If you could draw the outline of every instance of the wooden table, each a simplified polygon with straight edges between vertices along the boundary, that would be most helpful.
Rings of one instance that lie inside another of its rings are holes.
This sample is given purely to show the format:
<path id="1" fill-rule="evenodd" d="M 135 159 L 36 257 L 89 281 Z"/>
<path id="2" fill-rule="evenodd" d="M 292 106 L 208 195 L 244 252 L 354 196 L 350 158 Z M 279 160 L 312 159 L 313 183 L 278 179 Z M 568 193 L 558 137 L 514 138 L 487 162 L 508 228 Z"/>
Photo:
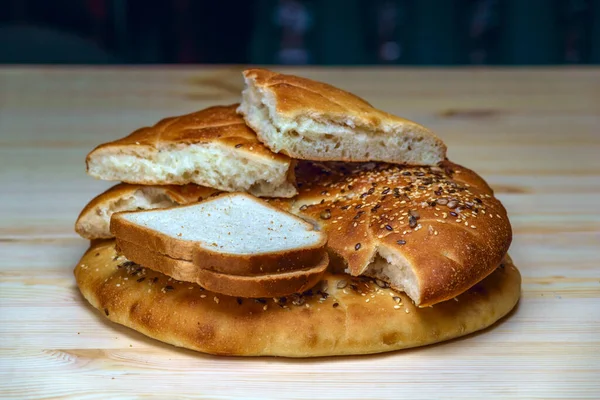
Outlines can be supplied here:
<path id="1" fill-rule="evenodd" d="M 80 297 L 71 271 L 88 244 L 73 233 L 73 223 L 84 203 L 111 183 L 96 181 L 85 174 L 84 157 L 95 145 L 121 136 L 164 117 L 195 110 L 217 103 L 237 102 L 242 83 L 238 68 L 5 68 L 0 69 L 0 397 L 83 397 L 136 396 L 229 398 L 414 398 L 600 398 L 600 117 L 600 69 L 323 69 L 289 70 L 350 89 L 386 110 L 415 120 L 437 131 L 449 146 L 449 158 L 476 170 L 490 182 L 509 211 L 515 234 L 511 254 L 523 275 L 523 294 L 519 306 L 511 316 L 488 331 L 440 345 L 375 356 L 307 360 L 218 358 L 171 347 L 106 321 Z"/>

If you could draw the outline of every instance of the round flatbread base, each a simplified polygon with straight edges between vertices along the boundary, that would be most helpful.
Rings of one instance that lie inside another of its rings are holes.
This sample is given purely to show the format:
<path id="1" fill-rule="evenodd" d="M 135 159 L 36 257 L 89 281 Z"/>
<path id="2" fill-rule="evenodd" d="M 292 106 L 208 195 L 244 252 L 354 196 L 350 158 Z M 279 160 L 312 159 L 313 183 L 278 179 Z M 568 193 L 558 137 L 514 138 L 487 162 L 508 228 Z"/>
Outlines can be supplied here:
<path id="1" fill-rule="evenodd" d="M 316 287 L 302 295 L 293 295 L 282 298 L 256 299 L 245 299 L 215 294 L 191 283 L 175 281 L 167 276 L 130 262 L 117 254 L 113 240 L 94 242 L 74 270 L 77 283 L 84 297 L 111 321 L 127 326 L 155 339 L 178 346 L 211 354 L 241 356 L 263 356 L 308 357 L 378 353 L 425 345 L 455 338 L 486 328 L 507 314 L 516 304 L 520 295 L 521 276 L 509 258 L 485 279 L 455 299 L 424 308 L 417 308 L 406 295 L 381 286 L 386 284 L 367 278 L 355 278 L 348 275 L 327 275 Z"/>

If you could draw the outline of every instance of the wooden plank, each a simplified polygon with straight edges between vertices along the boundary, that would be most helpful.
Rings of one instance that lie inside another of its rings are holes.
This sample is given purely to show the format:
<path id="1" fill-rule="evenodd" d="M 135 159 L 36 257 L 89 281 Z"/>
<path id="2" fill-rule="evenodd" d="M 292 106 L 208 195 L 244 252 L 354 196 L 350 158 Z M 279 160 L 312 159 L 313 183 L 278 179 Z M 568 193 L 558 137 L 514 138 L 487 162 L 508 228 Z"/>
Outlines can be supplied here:
<path id="1" fill-rule="evenodd" d="M 510 253 L 523 274 L 523 300 L 508 319 L 480 334 L 434 346 L 376 356 L 307 360 L 218 358 L 168 346 L 126 328 L 109 323 L 81 298 L 71 271 L 88 244 L 72 232 L 74 220 L 86 201 L 111 184 L 86 177 L 83 158 L 98 143 L 118 137 L 161 118 L 219 103 L 235 103 L 242 85 L 238 68 L 0 68 L 0 224 L 0 398 L 70 397 L 75 398 L 137 397 L 268 398 L 440 398 L 600 398 L 600 348 L 600 218 L 597 207 L 600 190 L 600 69 L 363 69 L 289 69 L 352 90 L 389 111 L 413 118 L 435 129 L 449 145 L 450 157 L 478 171 L 489 181 L 508 210 L 515 234 Z"/>

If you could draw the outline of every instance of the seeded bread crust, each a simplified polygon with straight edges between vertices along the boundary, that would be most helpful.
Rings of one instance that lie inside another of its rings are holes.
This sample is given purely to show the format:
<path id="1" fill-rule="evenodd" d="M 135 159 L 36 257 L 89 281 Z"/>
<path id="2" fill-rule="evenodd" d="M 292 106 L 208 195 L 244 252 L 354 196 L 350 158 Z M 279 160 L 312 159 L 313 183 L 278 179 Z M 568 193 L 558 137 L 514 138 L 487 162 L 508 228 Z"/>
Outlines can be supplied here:
<path id="1" fill-rule="evenodd" d="M 453 298 L 492 273 L 507 252 L 512 240 L 512 230 L 506 211 L 484 180 L 471 170 L 445 160 L 439 167 L 405 167 L 382 164 L 303 163 L 297 170 L 300 193 L 291 202 L 274 199 L 273 203 L 317 224 L 328 236 L 328 248 L 343 260 L 349 273 L 355 276 L 368 275 L 384 280 L 399 290 L 405 290 L 417 305 L 424 307 Z M 393 276 L 408 276 L 407 281 L 400 284 L 389 278 Z M 381 275 L 384 267 L 389 276 Z"/>
<path id="2" fill-rule="evenodd" d="M 130 221 L 125 218 L 129 213 L 124 212 L 113 214 L 110 223 L 110 231 L 116 238 L 139 246 L 151 252 L 161 254 L 174 259 L 184 260 L 196 265 L 196 269 L 200 269 L 227 274 L 250 276 L 260 275 L 268 273 L 278 273 L 304 269 L 320 262 L 326 254 L 327 235 L 316 232 L 320 240 L 312 245 L 282 251 L 251 254 L 231 254 L 212 250 L 202 243 L 178 239 Z M 213 197 L 206 201 L 219 201 L 225 197 L 236 196 L 251 196 L 238 193 L 234 194 L 224 193 Z M 300 218 L 290 214 L 289 217 L 301 223 L 307 231 L 314 231 L 313 226 Z M 271 208 L 274 214 L 287 213 L 266 203 L 264 205 Z M 161 212 L 159 211 L 134 211 L 130 213 L 147 212 Z M 125 253 L 127 257 L 137 262 L 143 263 L 136 259 L 131 258 Z M 252 198 L 259 203 L 261 200 Z M 184 208 L 189 206 L 178 206 Z"/>
<path id="3" fill-rule="evenodd" d="M 283 296 L 308 290 L 320 281 L 327 268 L 329 261 L 327 253 L 323 253 L 320 259 L 312 264 L 305 264 L 303 269 L 296 269 L 292 271 L 276 273 L 264 273 L 242 276 L 234 274 L 225 274 L 214 271 L 208 268 L 199 268 L 197 264 L 188 261 L 176 259 L 151 251 L 144 247 L 117 238 L 115 243 L 118 252 L 129 260 L 138 264 L 169 276 L 180 281 L 195 283 L 206 289 L 217 293 L 248 298 L 255 298 Z"/>
<path id="4" fill-rule="evenodd" d="M 212 188 L 191 184 L 185 185 L 149 186 L 120 183 L 114 186 L 92 199 L 81 212 L 75 223 L 75 231 L 86 240 L 113 238 L 109 228 L 110 218 L 114 212 L 123 211 L 130 211 L 140 206 L 144 209 L 153 209 L 162 207 L 171 207 L 177 205 L 183 205 L 201 201 L 221 191 Z M 140 197 L 146 201 L 134 201 Z"/>
<path id="5" fill-rule="evenodd" d="M 180 185 L 192 183 L 227 191 L 246 191 L 258 196 L 273 197 L 291 197 L 297 193 L 294 183 L 294 161 L 282 154 L 275 154 L 259 142 L 255 134 L 236 113 L 237 104 L 226 106 L 216 106 L 185 115 L 163 119 L 153 126 L 138 129 L 127 137 L 99 145 L 86 157 L 86 166 L 88 174 L 98 179 L 118 181 L 146 185 Z M 185 157 L 177 159 L 186 152 Z M 169 157 L 161 158 L 166 153 Z"/>
<path id="6" fill-rule="evenodd" d="M 84 255 L 74 271 L 77 283 L 84 297 L 104 316 L 110 320 L 138 331 L 145 335 L 173 345 L 212 354 L 236 356 L 263 356 L 310 357 L 378 353 L 425 345 L 455 338 L 486 328 L 507 314 L 517 303 L 520 293 L 520 274 L 508 259 L 488 277 L 455 299 L 425 308 L 417 308 L 404 293 L 397 293 L 388 288 L 381 288 L 367 278 L 354 278 L 347 275 L 325 275 L 322 282 L 309 293 L 273 299 L 244 299 L 216 294 L 193 284 L 176 281 L 164 275 L 128 262 L 117 255 L 113 241 L 95 242 Z"/>
<path id="7" fill-rule="evenodd" d="M 250 69 L 243 72 L 246 84 L 238 112 L 243 115 L 246 122 L 257 134 L 260 141 L 272 150 L 297 159 L 327 161 L 377 161 L 415 165 L 436 165 L 446 158 L 446 146 L 433 132 L 416 123 L 379 110 L 358 96 L 327 84 L 296 76 L 282 74 L 263 69 Z"/>

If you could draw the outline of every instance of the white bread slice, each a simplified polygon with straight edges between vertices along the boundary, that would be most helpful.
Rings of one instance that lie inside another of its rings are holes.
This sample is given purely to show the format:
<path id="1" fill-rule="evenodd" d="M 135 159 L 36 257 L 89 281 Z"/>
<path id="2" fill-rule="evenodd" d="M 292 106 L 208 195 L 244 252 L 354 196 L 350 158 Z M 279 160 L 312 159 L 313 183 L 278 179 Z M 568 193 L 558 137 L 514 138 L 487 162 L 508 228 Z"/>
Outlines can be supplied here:
<path id="1" fill-rule="evenodd" d="M 127 137 L 98 146 L 86 157 L 87 173 L 95 178 L 144 185 L 180 185 L 192 183 L 225 191 L 242 191 L 265 197 L 292 197 L 297 193 L 294 177 L 294 161 L 285 155 L 275 154 L 259 142 L 255 134 L 236 113 L 236 105 L 212 107 L 190 114 L 164 119 L 151 127 L 138 129 Z"/>
<path id="2" fill-rule="evenodd" d="M 118 240 L 125 241 L 171 258 L 194 262 L 198 268 L 207 269 L 225 274 L 248 275 L 285 272 L 310 267 L 320 262 L 326 252 L 326 235 L 313 229 L 312 225 L 297 217 L 273 207 L 261 200 L 245 193 L 227 193 L 196 204 L 167 209 L 117 213 L 112 215 L 110 229 Z"/>
<path id="3" fill-rule="evenodd" d="M 193 184 L 185 185 L 151 186 L 127 184 L 122 183 L 114 186 L 92 199 L 81 212 L 75 224 L 75 231 L 84 238 L 91 240 L 112 238 L 109 227 L 111 217 L 113 213 L 123 211 L 144 210 L 170 207 L 198 202 L 220 192 L 218 190 Z"/>
<path id="4" fill-rule="evenodd" d="M 275 273 L 261 273 L 249 276 L 221 273 L 205 268 L 200 268 L 194 263 L 189 261 L 176 259 L 148 250 L 142 246 L 117 239 L 116 244 L 118 251 L 131 261 L 150 269 L 167 275 L 179 281 L 196 283 L 205 289 L 221 294 L 247 298 L 265 298 L 285 296 L 296 293 L 301 293 L 316 285 L 322 278 L 327 269 L 329 261 L 328 254 L 324 253 L 318 262 L 304 269 Z"/>
<path id="5" fill-rule="evenodd" d="M 446 146 L 433 132 L 414 122 L 387 113 L 377 109 L 361 98 L 330 85 L 291 75 L 285 75 L 262 69 L 251 69 L 243 72 L 246 85 L 238 112 L 243 115 L 246 122 L 256 133 L 259 140 L 273 151 L 298 159 L 321 161 L 380 161 L 398 164 L 421 165 L 436 165 L 446 158 Z"/>

